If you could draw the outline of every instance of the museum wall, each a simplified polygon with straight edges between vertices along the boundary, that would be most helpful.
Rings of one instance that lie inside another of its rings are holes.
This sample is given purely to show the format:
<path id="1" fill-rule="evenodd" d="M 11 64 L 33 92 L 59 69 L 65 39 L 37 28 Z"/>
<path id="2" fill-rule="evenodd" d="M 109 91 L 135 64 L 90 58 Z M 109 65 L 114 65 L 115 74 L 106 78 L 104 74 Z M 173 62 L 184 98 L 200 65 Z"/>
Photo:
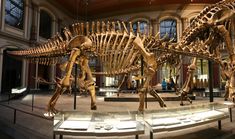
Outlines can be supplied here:
<path id="1" fill-rule="evenodd" d="M 40 32 L 40 14 L 42 11 L 47 14 L 51 17 L 51 29 L 49 33 L 50 37 L 54 35 L 56 32 L 60 32 L 63 27 L 67 26 L 73 22 L 72 16 L 70 15 L 59 6 L 46 0 L 28 0 L 16 1 L 20 3 L 15 3 L 11 0 L 0 0 L 1 9 L 0 10 L 0 64 L 0 93 L 6 86 L 5 84 L 3 87 L 4 82 L 12 82 L 16 79 L 20 78 L 20 82 L 10 87 L 21 87 L 29 85 L 32 88 L 34 88 L 36 84 L 32 77 L 38 76 L 37 72 L 38 72 L 36 64 L 27 63 L 25 59 L 21 63 L 21 59 L 17 59 L 7 56 L 6 50 L 24 49 L 27 48 L 32 47 L 47 40 L 49 38 L 45 38 L 39 34 Z M 56 70 L 55 66 L 50 66 L 47 75 L 51 81 L 55 76 Z M 11 62 L 20 64 L 20 68 L 13 65 L 9 65 Z M 13 75 L 9 73 L 14 73 L 16 70 L 16 74 Z M 9 91 L 8 87 L 5 91 Z"/>

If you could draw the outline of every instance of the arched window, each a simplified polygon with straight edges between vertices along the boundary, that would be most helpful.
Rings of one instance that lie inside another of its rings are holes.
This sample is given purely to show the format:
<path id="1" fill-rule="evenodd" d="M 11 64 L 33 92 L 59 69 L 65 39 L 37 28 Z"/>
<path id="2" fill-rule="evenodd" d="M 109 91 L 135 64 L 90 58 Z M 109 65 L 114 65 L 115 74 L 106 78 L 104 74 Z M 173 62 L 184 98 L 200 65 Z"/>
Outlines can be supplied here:
<path id="1" fill-rule="evenodd" d="M 15 27 L 19 29 L 23 29 L 24 12 L 24 0 L 6 0 L 5 11 L 5 23 L 11 26 Z"/>
<path id="2" fill-rule="evenodd" d="M 137 30 L 138 23 L 139 21 L 140 28 L 140 32 L 143 33 L 148 33 L 149 31 L 149 29 L 147 21 L 140 20 L 133 22 L 133 29 L 136 34 Z"/>
<path id="3" fill-rule="evenodd" d="M 177 27 L 176 23 L 177 24 L 176 20 L 172 19 L 165 19 L 164 21 L 163 19 L 160 23 L 160 36 L 161 38 L 164 37 L 165 34 L 168 34 L 170 39 L 174 39 L 173 42 L 176 42 L 177 40 Z"/>
<path id="4" fill-rule="evenodd" d="M 44 38 L 49 39 L 51 37 L 52 31 L 52 17 L 44 10 L 40 10 L 40 21 L 39 32 L 39 36 L 43 37 Z"/>

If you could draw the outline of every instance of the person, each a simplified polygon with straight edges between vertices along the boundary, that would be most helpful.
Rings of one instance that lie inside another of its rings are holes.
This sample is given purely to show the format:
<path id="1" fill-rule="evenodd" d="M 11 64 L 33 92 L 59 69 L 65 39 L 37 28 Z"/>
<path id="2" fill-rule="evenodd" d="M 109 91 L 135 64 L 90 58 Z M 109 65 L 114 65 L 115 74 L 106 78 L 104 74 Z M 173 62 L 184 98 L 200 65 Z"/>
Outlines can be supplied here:
<path id="1" fill-rule="evenodd" d="M 137 89 L 136 88 L 136 81 L 134 80 L 132 80 L 132 85 L 131 85 L 133 90 Z"/>
<path id="2" fill-rule="evenodd" d="M 221 71 L 221 75 L 222 79 L 226 81 L 225 88 L 225 96 L 224 94 L 225 101 L 227 101 L 229 97 L 229 87 L 230 81 L 231 71 L 229 67 L 229 63 L 228 65 L 227 61 L 222 61 L 221 64 L 222 70 Z"/>
<path id="3" fill-rule="evenodd" d="M 166 90 L 167 84 L 165 80 L 164 78 L 161 85 L 162 85 L 162 90 Z"/>
<path id="4" fill-rule="evenodd" d="M 175 84 L 173 78 L 171 76 L 170 80 L 170 84 L 169 82 L 170 86 L 171 90 L 173 88 L 175 88 Z"/>
<path id="5" fill-rule="evenodd" d="M 167 80 L 167 90 L 171 90 L 170 81 L 170 80 L 171 79 Z"/>

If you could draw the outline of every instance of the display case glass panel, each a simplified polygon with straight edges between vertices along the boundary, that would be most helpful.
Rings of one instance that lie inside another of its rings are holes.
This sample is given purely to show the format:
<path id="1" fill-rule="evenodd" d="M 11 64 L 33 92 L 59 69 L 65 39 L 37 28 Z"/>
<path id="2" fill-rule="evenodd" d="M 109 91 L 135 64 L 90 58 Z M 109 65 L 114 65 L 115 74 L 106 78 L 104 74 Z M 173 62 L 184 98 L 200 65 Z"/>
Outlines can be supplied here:
<path id="1" fill-rule="evenodd" d="M 187 106 L 174 108 L 166 108 L 159 110 L 149 110 L 145 111 L 144 118 L 148 126 L 154 131 L 166 131 L 175 130 L 188 127 L 192 127 L 198 125 L 208 123 L 213 121 L 217 121 L 221 119 L 227 118 L 229 115 L 228 110 L 228 106 L 223 104 L 217 103 L 206 103 L 204 104 Z"/>
<path id="2" fill-rule="evenodd" d="M 128 112 L 130 111 L 122 112 L 88 112 L 68 111 L 63 111 L 65 112 L 60 112 L 54 116 L 54 133 L 57 134 L 65 135 L 67 134 L 71 134 L 79 136 L 112 136 L 133 135 L 144 134 L 144 129 L 143 114 L 140 114 L 136 112 Z"/>

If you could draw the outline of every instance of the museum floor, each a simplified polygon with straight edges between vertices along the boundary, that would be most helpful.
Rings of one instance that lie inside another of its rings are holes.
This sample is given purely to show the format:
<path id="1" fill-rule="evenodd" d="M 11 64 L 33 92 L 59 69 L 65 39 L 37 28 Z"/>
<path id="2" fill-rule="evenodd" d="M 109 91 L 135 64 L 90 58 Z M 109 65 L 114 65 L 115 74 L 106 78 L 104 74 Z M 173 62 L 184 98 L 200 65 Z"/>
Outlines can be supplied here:
<path id="1" fill-rule="evenodd" d="M 32 95 L 30 94 L 23 97 L 17 100 L 5 101 L 6 96 L 1 96 L 0 109 L 0 139 L 14 139 L 6 134 L 9 134 L 15 138 L 24 139 L 53 139 L 53 121 L 43 118 L 43 114 L 45 110 L 46 105 L 52 94 L 51 92 L 44 92 L 42 93 L 36 93 L 34 96 L 34 106 L 32 112 Z M 234 121 L 231 123 L 228 118 L 222 121 L 222 130 L 219 130 L 216 122 L 200 126 L 175 131 L 158 133 L 154 133 L 154 138 L 161 139 L 226 139 L 235 139 L 235 126 Z M 100 96 L 96 98 L 97 100 L 98 111 L 120 111 L 137 110 L 138 106 L 138 102 L 108 102 L 104 101 L 104 97 Z M 60 110 L 73 110 L 73 96 L 65 94 L 59 98 L 56 108 Z M 77 111 L 90 111 L 90 97 L 83 95 L 77 97 Z M 194 100 L 192 105 L 208 102 L 208 98 L 196 97 L 196 100 Z M 158 102 L 148 102 L 148 109 L 160 109 Z M 166 105 L 169 107 L 174 107 L 179 106 L 179 101 L 166 101 Z M 126 138 L 131 139 L 135 136 L 125 136 L 123 137 L 109 137 L 110 139 L 117 138 Z M 148 139 L 149 135 L 139 135 L 139 139 Z M 136 97 L 139 95 L 129 93 L 131 94 L 125 95 L 121 94 L 122 97 L 131 96 Z M 223 102 L 223 98 L 214 98 L 214 102 Z M 16 119 L 15 124 L 13 124 L 14 120 L 14 108 L 17 109 L 16 114 Z M 84 137 L 78 137 L 64 136 L 65 139 L 76 138 L 86 138 Z M 161 93 L 161 95 L 171 96 L 173 94 L 167 94 Z M 233 119 L 235 119 L 235 109 L 233 109 Z M 89 138 L 95 138 L 94 136 Z M 188 103 L 185 104 L 189 105 Z"/>

